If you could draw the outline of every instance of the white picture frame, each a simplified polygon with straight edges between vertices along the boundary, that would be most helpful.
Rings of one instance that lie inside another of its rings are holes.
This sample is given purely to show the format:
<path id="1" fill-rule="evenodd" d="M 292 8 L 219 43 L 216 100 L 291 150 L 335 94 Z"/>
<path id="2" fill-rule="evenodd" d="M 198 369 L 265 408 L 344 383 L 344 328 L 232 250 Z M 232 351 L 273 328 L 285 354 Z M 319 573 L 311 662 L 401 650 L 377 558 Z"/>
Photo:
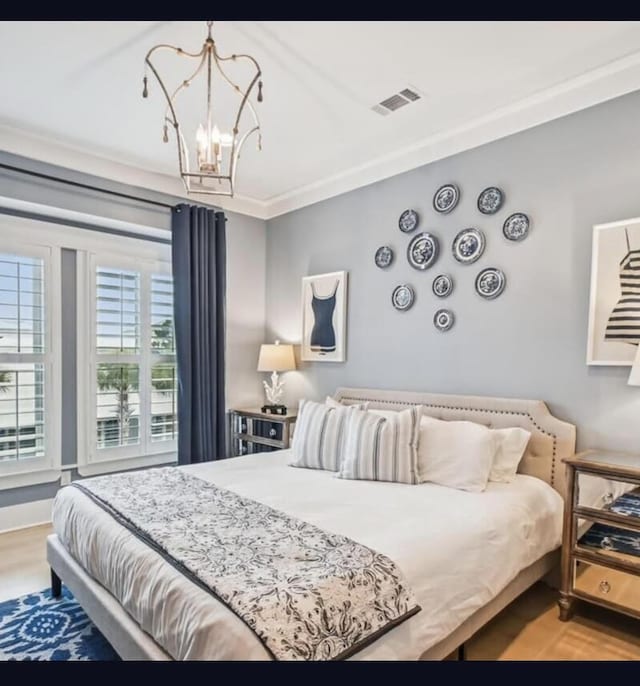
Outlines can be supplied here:
<path id="1" fill-rule="evenodd" d="M 608 223 L 595 225 L 593 229 L 589 316 L 586 365 L 613 366 L 631 366 L 637 351 L 637 346 L 634 341 L 606 340 L 607 328 L 611 337 L 612 327 L 620 325 L 620 312 L 616 313 L 617 321 L 610 321 L 614 308 L 619 307 L 618 301 L 623 299 L 620 275 L 621 263 L 630 251 L 640 250 L 640 217 Z M 624 335 L 636 335 L 632 330 L 626 329 Z M 625 302 L 630 307 L 635 303 Z M 638 273 L 640 277 L 640 260 Z M 627 320 L 623 325 L 629 325 Z"/>
<path id="2" fill-rule="evenodd" d="M 302 277 L 302 321 L 301 360 L 312 362 L 344 362 L 346 357 L 347 301 L 347 287 L 348 275 L 346 270 Z"/>

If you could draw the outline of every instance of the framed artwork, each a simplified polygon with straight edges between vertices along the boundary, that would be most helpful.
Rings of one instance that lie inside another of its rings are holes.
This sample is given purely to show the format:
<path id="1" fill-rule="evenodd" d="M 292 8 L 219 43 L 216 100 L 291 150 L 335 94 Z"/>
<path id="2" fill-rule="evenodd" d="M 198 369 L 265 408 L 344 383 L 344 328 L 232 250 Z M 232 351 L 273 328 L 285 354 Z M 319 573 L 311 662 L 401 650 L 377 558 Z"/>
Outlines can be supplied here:
<path id="1" fill-rule="evenodd" d="M 347 271 L 340 271 L 318 275 L 303 277 L 302 282 L 302 334 L 301 357 L 303 361 L 344 362 L 346 358 L 347 291 Z"/>
<path id="2" fill-rule="evenodd" d="M 632 366 L 640 340 L 640 218 L 593 226 L 593 237 L 587 358 L 587 365 Z"/>

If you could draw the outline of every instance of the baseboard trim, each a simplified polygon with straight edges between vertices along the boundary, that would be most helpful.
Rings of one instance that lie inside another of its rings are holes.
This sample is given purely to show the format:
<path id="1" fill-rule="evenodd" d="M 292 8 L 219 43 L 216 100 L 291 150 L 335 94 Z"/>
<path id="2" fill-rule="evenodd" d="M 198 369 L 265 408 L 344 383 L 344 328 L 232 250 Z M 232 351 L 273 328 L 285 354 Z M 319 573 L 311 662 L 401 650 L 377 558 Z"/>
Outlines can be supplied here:
<path id="1" fill-rule="evenodd" d="M 0 533 L 4 533 L 34 526 L 51 523 L 51 511 L 54 500 L 51 498 L 7 507 L 0 507 Z"/>

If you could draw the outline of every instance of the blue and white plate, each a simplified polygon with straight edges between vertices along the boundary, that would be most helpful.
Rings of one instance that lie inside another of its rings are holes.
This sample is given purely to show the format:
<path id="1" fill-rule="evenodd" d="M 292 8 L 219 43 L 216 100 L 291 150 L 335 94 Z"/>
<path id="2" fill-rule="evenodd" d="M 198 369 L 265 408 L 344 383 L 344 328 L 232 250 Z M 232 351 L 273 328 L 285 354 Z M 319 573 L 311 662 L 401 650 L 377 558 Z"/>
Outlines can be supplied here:
<path id="1" fill-rule="evenodd" d="M 435 193 L 433 200 L 433 206 L 436 211 L 442 214 L 450 213 L 457 205 L 460 197 L 459 188 L 454 184 L 449 183 L 442 186 Z"/>
<path id="2" fill-rule="evenodd" d="M 449 296 L 453 289 L 454 284 L 451 276 L 447 274 L 440 274 L 434 278 L 432 285 L 432 292 L 438 297 L 443 298 Z"/>
<path id="3" fill-rule="evenodd" d="M 439 309 L 435 314 L 433 320 L 434 325 L 437 330 L 441 332 L 445 332 L 449 330 L 453 326 L 455 319 L 454 313 L 450 310 L 444 309 Z"/>
<path id="4" fill-rule="evenodd" d="M 500 269 L 491 267 L 483 269 L 476 278 L 475 285 L 476 292 L 482 297 L 486 299 L 493 299 L 498 297 L 503 291 L 506 285 L 506 278 L 504 274 Z"/>
<path id="5" fill-rule="evenodd" d="M 439 252 L 439 245 L 437 237 L 427 232 L 424 232 L 415 236 L 409 244 L 407 251 L 407 258 L 411 266 L 420 270 L 425 270 L 432 266 L 437 259 Z"/>
<path id="6" fill-rule="evenodd" d="M 473 228 L 468 228 L 460 231 L 455 237 L 452 245 L 452 249 L 454 257 L 458 262 L 465 264 L 470 264 L 478 260 L 484 252 L 485 246 L 485 238 L 483 233 L 479 229 Z"/>
<path id="7" fill-rule="evenodd" d="M 499 187 L 488 187 L 483 190 L 478 197 L 477 204 L 478 209 L 482 214 L 491 215 L 499 211 L 504 202 L 504 193 Z"/>
<path id="8" fill-rule="evenodd" d="M 398 222 L 399 228 L 403 233 L 408 233 L 416 229 L 419 219 L 418 215 L 416 211 L 412 209 L 406 209 L 400 216 Z"/>
<path id="9" fill-rule="evenodd" d="M 520 241 L 525 239 L 528 234 L 530 226 L 530 221 L 528 216 L 523 213 L 514 213 L 506 219 L 503 225 L 503 234 L 508 240 L 515 241 Z"/>
<path id="10" fill-rule="evenodd" d="M 383 269 L 388 267 L 392 264 L 394 257 L 394 253 L 393 249 L 389 246 L 381 246 L 376 250 L 375 257 L 375 263 L 378 267 Z"/>
<path id="11" fill-rule="evenodd" d="M 401 284 L 395 288 L 392 294 L 392 303 L 395 308 L 400 311 L 408 310 L 413 304 L 415 296 L 412 287 L 406 284 Z"/>

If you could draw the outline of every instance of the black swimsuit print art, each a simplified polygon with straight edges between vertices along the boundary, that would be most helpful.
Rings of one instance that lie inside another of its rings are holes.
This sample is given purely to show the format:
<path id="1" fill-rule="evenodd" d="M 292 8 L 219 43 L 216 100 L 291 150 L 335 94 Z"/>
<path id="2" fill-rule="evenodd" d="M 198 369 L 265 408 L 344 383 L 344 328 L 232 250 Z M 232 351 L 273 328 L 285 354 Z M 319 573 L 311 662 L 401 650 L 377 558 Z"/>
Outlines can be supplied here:
<path id="1" fill-rule="evenodd" d="M 314 323 L 310 339 L 310 350 L 321 355 L 336 351 L 336 336 L 333 321 L 333 316 L 336 304 L 336 294 L 339 283 L 337 279 L 332 291 L 329 295 L 324 296 L 316 294 L 315 284 L 311 283 L 312 297 L 311 305 L 314 317 Z"/>

